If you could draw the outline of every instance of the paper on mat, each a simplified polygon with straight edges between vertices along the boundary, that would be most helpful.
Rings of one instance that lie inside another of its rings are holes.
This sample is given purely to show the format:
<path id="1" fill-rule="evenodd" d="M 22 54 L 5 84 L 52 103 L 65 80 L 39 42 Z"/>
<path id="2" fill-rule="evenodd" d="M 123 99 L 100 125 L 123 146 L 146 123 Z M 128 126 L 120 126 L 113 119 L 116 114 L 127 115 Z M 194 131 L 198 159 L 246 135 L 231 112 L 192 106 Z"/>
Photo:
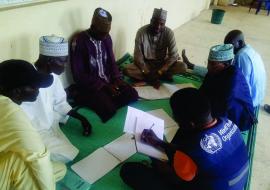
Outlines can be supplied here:
<path id="1" fill-rule="evenodd" d="M 176 122 L 162 109 L 155 109 L 157 110 L 153 110 L 146 112 L 148 113 L 163 120 L 164 120 L 164 125 L 165 129 L 169 127 L 176 127 L 178 126 Z"/>
<path id="2" fill-rule="evenodd" d="M 164 129 L 164 122 L 163 120 L 152 115 L 146 112 L 141 111 L 134 108 L 132 109 L 128 109 L 131 111 L 126 114 L 130 114 L 131 116 L 136 118 L 135 121 L 135 132 L 134 130 L 135 135 L 137 150 L 139 152 L 155 158 L 163 160 L 167 160 L 168 159 L 165 153 L 157 149 L 150 145 L 144 144 L 141 140 L 141 135 L 144 129 L 150 129 L 150 128 L 154 131 L 158 138 L 163 139 Z M 135 114 L 138 113 L 138 115 Z"/>
<path id="3" fill-rule="evenodd" d="M 81 178 L 76 174 L 72 171 L 68 169 L 66 173 L 66 174 L 62 180 L 56 183 L 56 189 L 63 190 L 90 190 L 91 186 L 91 184 L 90 184 Z"/>
<path id="4" fill-rule="evenodd" d="M 137 152 L 136 149 L 134 135 L 128 134 L 124 134 L 110 143 L 103 147 L 105 149 L 116 157 L 122 162 L 126 160 L 130 157 Z"/>
<path id="5" fill-rule="evenodd" d="M 162 128 L 163 128 L 162 134 L 163 136 L 164 128 L 164 121 L 161 119 L 151 114 L 135 108 L 128 106 L 128 108 L 125 123 L 124 128 L 124 132 L 130 133 L 131 134 L 135 134 L 136 132 L 136 128 L 140 128 L 143 126 L 138 126 L 138 121 L 140 121 L 140 123 L 152 125 L 153 123 L 155 126 L 155 127 L 159 126 Z M 145 125 L 145 129 L 148 129 L 147 125 L 146 127 Z M 161 138 L 162 140 L 162 137 Z"/>
<path id="6" fill-rule="evenodd" d="M 78 175 L 91 184 L 92 184 L 102 177 L 110 171 L 120 163 L 120 161 L 108 152 L 107 152 L 103 147 L 98 149 L 88 156 L 80 161 L 71 166 L 71 167 Z"/>
<path id="7" fill-rule="evenodd" d="M 135 87 L 138 93 L 140 98 L 152 100 L 157 99 L 164 99 L 168 98 L 175 92 L 180 89 L 186 88 L 190 87 L 195 88 L 193 84 L 189 83 L 179 84 L 173 84 L 163 83 L 158 90 L 154 88 L 151 86 L 149 86 Z"/>
<path id="8" fill-rule="evenodd" d="M 124 126 L 124 132 L 132 134 L 136 133 L 135 132 L 135 128 L 138 117 L 140 117 L 144 112 L 135 108 L 128 106 L 126 118 Z"/>
<path id="9" fill-rule="evenodd" d="M 166 154 L 159 150 L 149 145 L 142 143 L 140 139 L 141 134 L 144 129 L 148 129 L 151 128 L 160 139 L 163 139 L 164 129 L 164 122 L 163 120 L 152 115 L 148 113 L 137 109 L 132 107 L 128 107 L 128 109 L 125 123 L 124 128 L 124 132 L 127 132 L 135 135 L 136 143 L 137 148 L 138 152 L 145 154 L 149 156 L 157 158 L 157 159 L 166 160 L 167 158 Z"/>
<path id="10" fill-rule="evenodd" d="M 169 128 L 165 128 L 164 133 L 164 135 L 166 139 L 166 141 L 170 143 L 173 139 L 179 128 L 180 127 L 167 127 Z"/>
<path id="11" fill-rule="evenodd" d="M 167 142 L 171 142 L 176 133 L 179 128 L 177 123 L 162 109 L 155 109 L 157 110 L 152 110 L 147 112 L 157 117 L 164 120 L 165 127 L 164 131 L 164 135 L 166 139 Z"/>

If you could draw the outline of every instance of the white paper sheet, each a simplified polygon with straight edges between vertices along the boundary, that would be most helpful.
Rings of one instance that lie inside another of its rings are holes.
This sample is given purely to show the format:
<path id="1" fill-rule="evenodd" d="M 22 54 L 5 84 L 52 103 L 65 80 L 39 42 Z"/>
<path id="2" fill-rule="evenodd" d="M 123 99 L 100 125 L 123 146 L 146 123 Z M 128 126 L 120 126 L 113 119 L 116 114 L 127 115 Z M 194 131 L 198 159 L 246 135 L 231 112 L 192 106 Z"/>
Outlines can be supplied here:
<path id="1" fill-rule="evenodd" d="M 128 106 L 128 107 L 125 123 L 124 128 L 124 132 L 128 133 L 133 134 L 135 133 L 135 129 L 136 123 L 138 119 L 138 117 L 142 117 L 140 116 L 144 114 L 144 112 L 135 108 Z"/>
<path id="2" fill-rule="evenodd" d="M 92 184 L 102 177 L 110 171 L 120 163 L 121 161 L 116 158 L 102 147 L 98 149 L 88 156 L 70 167 L 81 177 L 89 183 Z"/>
<path id="3" fill-rule="evenodd" d="M 155 158 L 163 160 L 167 160 L 168 159 L 165 153 L 149 145 L 142 143 L 140 139 L 141 134 L 144 129 L 148 129 L 150 128 L 155 132 L 158 137 L 158 138 L 163 139 L 164 129 L 164 122 L 163 120 L 152 115 L 148 113 L 137 109 L 132 107 L 128 107 L 128 109 L 124 128 L 124 132 L 128 132 L 135 135 L 137 150 L 139 152 Z"/>
<path id="4" fill-rule="evenodd" d="M 164 130 L 164 134 L 166 141 L 170 143 L 175 135 L 177 131 L 179 128 L 177 123 L 162 109 L 155 109 L 157 110 L 152 110 L 147 112 L 157 117 L 164 120 L 165 129 Z"/>
<path id="5" fill-rule="evenodd" d="M 135 87 L 138 93 L 140 98 L 151 100 L 158 99 L 164 99 L 168 98 L 175 92 L 180 89 L 186 88 L 189 87 L 195 88 L 193 84 L 189 83 L 179 84 L 173 84 L 163 83 L 158 90 L 154 88 L 151 86 L 149 86 Z"/>
<path id="6" fill-rule="evenodd" d="M 104 148 L 109 152 L 119 159 L 122 162 L 126 160 L 130 157 L 137 152 L 136 149 L 134 135 L 128 134 L 124 134 L 110 143 L 103 147 Z"/>
<path id="7" fill-rule="evenodd" d="M 157 110 L 153 110 L 146 112 L 148 113 L 163 120 L 164 120 L 164 125 L 165 129 L 169 127 L 171 127 L 178 126 L 176 122 L 162 109 L 155 109 Z"/>
<path id="8" fill-rule="evenodd" d="M 149 114 L 147 114 L 148 116 L 138 120 L 135 133 L 136 143 L 138 152 L 148 155 L 148 156 L 156 158 L 162 160 L 168 160 L 168 158 L 166 154 L 160 150 L 157 149 L 150 145 L 146 144 L 145 143 L 141 141 L 141 135 L 144 129 L 152 129 L 159 139 L 163 139 L 164 129 L 164 121 Z"/>

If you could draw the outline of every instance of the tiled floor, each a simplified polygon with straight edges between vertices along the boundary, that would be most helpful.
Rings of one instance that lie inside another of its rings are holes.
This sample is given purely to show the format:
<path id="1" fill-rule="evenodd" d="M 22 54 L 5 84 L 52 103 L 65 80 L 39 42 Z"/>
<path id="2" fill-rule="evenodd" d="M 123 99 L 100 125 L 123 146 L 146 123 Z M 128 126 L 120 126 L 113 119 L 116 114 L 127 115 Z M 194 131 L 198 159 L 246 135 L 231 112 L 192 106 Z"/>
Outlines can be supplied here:
<path id="1" fill-rule="evenodd" d="M 246 42 L 255 48 L 261 55 L 264 61 L 267 74 L 270 73 L 270 16 L 266 16 L 266 11 L 261 11 L 259 15 L 254 14 L 255 10 L 253 9 L 251 13 L 248 13 L 248 8 L 242 7 L 221 7 L 226 10 L 223 24 L 219 25 L 210 24 L 211 10 L 203 11 L 200 16 L 195 19 L 176 29 L 175 30 L 175 35 L 180 53 L 183 48 L 187 49 L 186 52 L 191 61 L 197 64 L 206 65 L 207 58 L 210 47 L 217 44 L 222 43 L 226 33 L 233 29 L 239 29 L 243 31 L 246 38 Z M 270 190 L 270 119 L 270 115 L 261 110 L 259 117 L 259 123 L 257 133 L 257 138 L 255 152 L 251 185 L 251 190 Z M 270 89 L 267 88 L 266 96 L 264 102 L 270 104 Z M 268 88 L 270 83 L 270 76 L 268 75 Z"/>

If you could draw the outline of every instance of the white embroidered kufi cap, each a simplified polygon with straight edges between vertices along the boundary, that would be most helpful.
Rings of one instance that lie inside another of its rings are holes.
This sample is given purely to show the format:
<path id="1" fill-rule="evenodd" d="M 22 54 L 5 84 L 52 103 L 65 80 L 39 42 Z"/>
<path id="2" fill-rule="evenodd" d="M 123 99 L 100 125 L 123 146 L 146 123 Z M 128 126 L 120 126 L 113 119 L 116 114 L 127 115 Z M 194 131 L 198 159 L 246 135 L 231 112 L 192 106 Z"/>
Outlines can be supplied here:
<path id="1" fill-rule="evenodd" d="M 208 60 L 213 61 L 220 61 L 222 62 L 232 60 L 234 57 L 234 48 L 232 44 L 220 44 L 222 45 L 217 45 L 210 48 L 210 50 Z"/>
<path id="2" fill-rule="evenodd" d="M 55 57 L 64 56 L 68 56 L 68 44 L 67 40 L 66 40 L 62 37 L 57 36 L 53 35 L 49 36 L 44 36 L 40 37 L 39 42 L 39 47 L 41 56 L 42 55 Z"/>

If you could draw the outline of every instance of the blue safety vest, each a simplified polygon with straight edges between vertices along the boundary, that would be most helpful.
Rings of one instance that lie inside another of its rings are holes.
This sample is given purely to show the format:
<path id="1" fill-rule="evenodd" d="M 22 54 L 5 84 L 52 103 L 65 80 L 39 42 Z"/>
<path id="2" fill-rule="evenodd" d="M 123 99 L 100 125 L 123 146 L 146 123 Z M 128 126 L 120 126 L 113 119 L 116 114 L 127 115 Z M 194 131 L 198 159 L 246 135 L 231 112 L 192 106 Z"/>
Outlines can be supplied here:
<path id="1" fill-rule="evenodd" d="M 185 134 L 181 135 L 183 138 L 178 140 L 178 145 L 183 148 L 183 152 L 190 156 L 197 165 L 198 169 L 198 173 L 194 183 L 195 189 L 202 190 L 242 190 L 247 180 L 249 169 L 249 164 L 247 150 L 239 129 L 232 121 L 223 118 L 219 118 L 217 123 L 214 127 L 206 129 L 194 135 L 194 133 L 189 135 Z"/>

